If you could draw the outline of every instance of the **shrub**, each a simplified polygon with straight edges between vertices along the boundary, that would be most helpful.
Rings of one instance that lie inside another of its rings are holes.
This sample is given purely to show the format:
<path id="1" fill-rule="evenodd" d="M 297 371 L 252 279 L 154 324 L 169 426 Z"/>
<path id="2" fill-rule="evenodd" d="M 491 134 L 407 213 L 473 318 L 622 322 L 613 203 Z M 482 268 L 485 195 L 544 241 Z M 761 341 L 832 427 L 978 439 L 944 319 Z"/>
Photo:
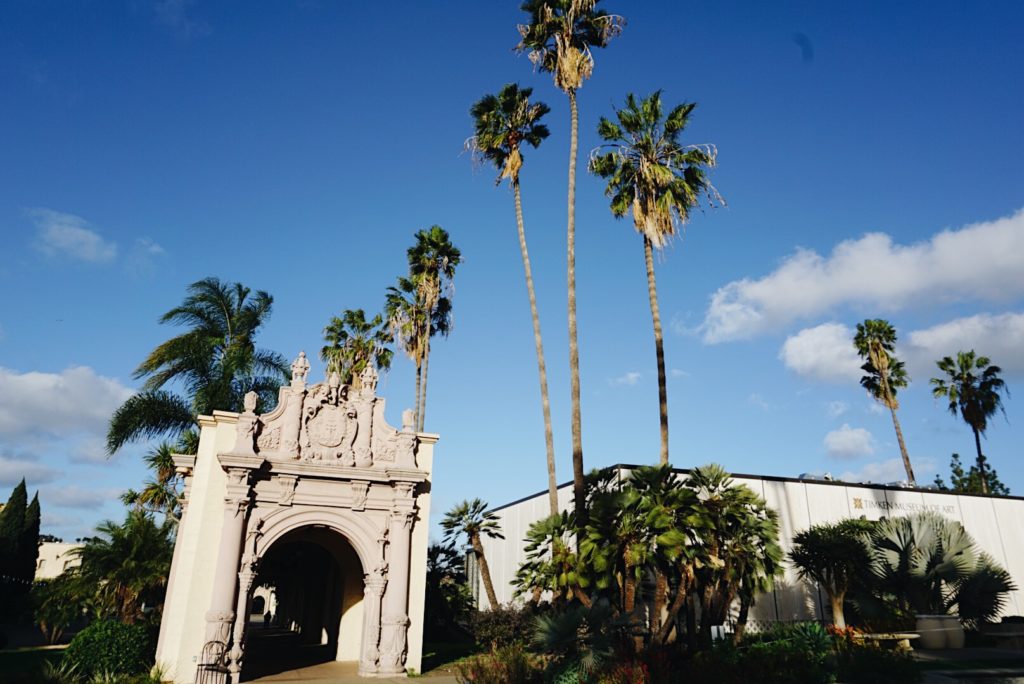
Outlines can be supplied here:
<path id="1" fill-rule="evenodd" d="M 141 625 L 130 625 L 108 620 L 94 622 L 76 635 L 64 654 L 64 661 L 79 674 L 85 677 L 91 677 L 97 675 L 131 675 L 145 673 L 148 669 L 154 655 L 151 637 Z"/>
<path id="2" fill-rule="evenodd" d="M 456 664 L 456 676 L 460 684 L 538 684 L 543 681 L 543 669 L 539 659 L 525 651 L 519 644 L 500 648 L 490 653 L 470 657 Z"/>
<path id="3" fill-rule="evenodd" d="M 477 612 L 472 619 L 472 630 L 475 641 L 484 648 L 495 650 L 516 645 L 524 645 L 532 639 L 535 628 L 535 613 L 528 608 L 500 607 L 490 610 Z"/>
<path id="4" fill-rule="evenodd" d="M 898 651 L 869 646 L 859 645 L 843 649 L 838 655 L 838 674 L 840 681 L 852 684 L 910 684 L 921 681 L 922 675 L 920 668 L 909 652 Z"/>

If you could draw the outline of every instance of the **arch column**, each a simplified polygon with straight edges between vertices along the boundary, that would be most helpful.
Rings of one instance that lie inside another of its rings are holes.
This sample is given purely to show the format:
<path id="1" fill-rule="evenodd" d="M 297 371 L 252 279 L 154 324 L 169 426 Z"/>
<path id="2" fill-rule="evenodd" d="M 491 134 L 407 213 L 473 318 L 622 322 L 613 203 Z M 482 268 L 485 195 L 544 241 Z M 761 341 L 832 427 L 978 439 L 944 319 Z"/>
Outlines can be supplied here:
<path id="1" fill-rule="evenodd" d="M 235 602 L 240 559 L 245 525 L 251 499 L 251 474 L 263 460 L 222 454 L 218 457 L 227 477 L 220 547 L 214 576 L 213 591 L 209 610 L 206 614 L 206 630 L 205 641 L 219 641 L 229 646 L 235 615 Z"/>
<path id="2" fill-rule="evenodd" d="M 380 657 L 378 646 L 381 632 L 381 607 L 382 597 L 388 582 L 386 569 L 382 564 L 364 575 L 363 628 L 359 669 L 359 676 L 375 676 L 378 672 L 378 664 Z"/>
<path id="3" fill-rule="evenodd" d="M 389 553 L 389 581 L 383 601 L 383 614 L 381 626 L 379 674 L 389 676 L 405 674 L 405 659 L 407 647 L 407 632 L 409 624 L 408 609 L 408 598 L 410 563 L 411 531 L 415 513 L 413 494 L 415 482 L 395 482 L 394 487 L 394 498 L 388 531 Z"/>

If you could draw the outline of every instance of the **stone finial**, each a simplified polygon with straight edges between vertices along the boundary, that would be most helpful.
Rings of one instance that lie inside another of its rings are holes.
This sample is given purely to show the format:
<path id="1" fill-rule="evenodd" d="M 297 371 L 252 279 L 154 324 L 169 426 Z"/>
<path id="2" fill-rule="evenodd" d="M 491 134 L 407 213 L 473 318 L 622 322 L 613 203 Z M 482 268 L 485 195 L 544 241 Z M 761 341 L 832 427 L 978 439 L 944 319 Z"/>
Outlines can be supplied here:
<path id="1" fill-rule="evenodd" d="M 255 391 L 250 391 L 244 395 L 243 403 L 244 409 L 246 414 L 254 414 L 257 405 L 258 395 Z"/>
<path id="2" fill-rule="evenodd" d="M 411 409 L 405 409 L 402 414 L 402 432 L 410 432 L 414 431 L 415 419 L 415 412 Z"/>
<path id="3" fill-rule="evenodd" d="M 310 366 L 309 362 L 304 351 L 300 351 L 299 355 L 291 365 L 292 375 L 292 379 L 291 383 L 293 387 L 304 387 L 306 382 Z"/>

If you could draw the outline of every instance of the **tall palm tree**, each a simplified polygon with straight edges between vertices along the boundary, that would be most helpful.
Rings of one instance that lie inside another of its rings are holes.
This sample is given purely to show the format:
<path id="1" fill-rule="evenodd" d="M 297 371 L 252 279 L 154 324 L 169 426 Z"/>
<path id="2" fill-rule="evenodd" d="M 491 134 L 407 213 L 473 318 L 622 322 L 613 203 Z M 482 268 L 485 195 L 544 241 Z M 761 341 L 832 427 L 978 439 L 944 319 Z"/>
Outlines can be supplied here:
<path id="1" fill-rule="evenodd" d="M 441 526 L 445 533 L 444 540 L 445 544 L 452 543 L 462 535 L 466 537 L 478 562 L 481 576 L 491 609 L 497 609 L 499 606 L 482 544 L 482 537 L 503 539 L 497 516 L 494 512 L 488 510 L 488 505 L 476 497 L 471 501 L 464 501 L 452 507 L 441 522 Z"/>
<path id="2" fill-rule="evenodd" d="M 443 296 L 444 291 L 451 292 L 456 268 L 461 262 L 461 252 L 452 244 L 449 234 L 439 226 L 435 225 L 428 229 L 418 231 L 415 235 L 415 243 L 407 251 L 411 279 L 416 285 L 420 306 L 430 324 L 421 329 L 423 339 L 421 343 L 423 359 L 422 370 L 422 386 L 416 409 L 418 422 L 417 429 L 422 431 L 424 427 L 430 348 L 430 338 L 437 334 L 447 336 L 451 327 L 451 298 Z"/>
<path id="3" fill-rule="evenodd" d="M 534 334 L 543 413 L 547 459 L 549 498 L 551 516 L 558 513 L 557 486 L 553 436 L 547 374 L 539 316 L 530 259 L 525 234 L 521 199 L 520 172 L 523 162 L 521 147 L 524 142 L 536 148 L 549 134 L 548 128 L 539 120 L 550 111 L 546 103 L 530 103 L 531 88 L 521 88 L 513 83 L 504 86 L 497 95 L 487 94 L 470 108 L 475 124 L 475 134 L 469 144 L 478 156 L 494 164 L 499 172 L 496 184 L 505 178 L 509 179 L 513 190 L 519 245 L 524 268 Z"/>
<path id="4" fill-rule="evenodd" d="M 385 322 L 383 316 L 379 314 L 367 321 L 364 309 L 344 310 L 341 316 L 333 316 L 323 332 L 326 345 L 321 348 L 320 358 L 327 363 L 327 373 L 338 372 L 343 384 L 351 384 L 358 389 L 360 374 L 368 364 L 372 363 L 378 370 L 388 370 L 394 353 L 388 345 L 394 340 Z"/>
<path id="5" fill-rule="evenodd" d="M 652 249 L 662 249 L 689 217 L 690 210 L 698 205 L 701 195 L 706 195 L 712 203 L 721 199 L 707 177 L 707 170 L 716 164 L 716 148 L 710 145 L 682 145 L 678 139 L 688 123 L 695 104 L 680 104 L 664 115 L 659 90 L 640 101 L 632 94 L 627 95 L 625 108 L 615 111 L 617 122 L 601 117 L 597 132 L 605 142 L 591 157 L 590 172 L 608 180 L 605 193 L 611 200 L 611 212 L 619 219 L 631 211 L 635 228 L 642 235 L 650 306 L 654 331 L 659 392 L 660 436 L 660 464 L 669 463 L 669 438 L 666 373 L 661 322 L 658 304 Z"/>
<path id="6" fill-rule="evenodd" d="M 955 417 L 959 409 L 961 417 L 972 429 L 975 439 L 982 492 L 988 494 L 988 479 L 985 475 L 985 459 L 982 454 L 980 438 L 986 432 L 988 419 L 998 411 L 1005 411 L 1000 393 L 1008 392 L 1005 382 L 999 375 L 1003 371 L 1000 367 L 993 365 L 988 357 L 976 355 L 973 349 L 967 352 L 959 351 L 955 360 L 947 356 L 937 362 L 938 369 L 946 374 L 943 378 L 931 378 L 934 397 L 949 399 L 948 409 Z"/>
<path id="7" fill-rule="evenodd" d="M 521 7 L 529 16 L 529 22 L 518 27 L 522 38 L 516 50 L 529 52 L 530 59 L 539 70 L 552 73 L 555 85 L 567 94 L 570 106 L 570 147 L 568 173 L 567 260 L 569 354 L 570 365 L 572 449 L 575 510 L 578 524 L 585 525 L 586 517 L 580 398 L 579 358 L 577 332 L 575 270 L 575 190 L 578 141 L 578 114 L 576 92 L 593 72 L 594 62 L 591 47 L 605 48 L 610 40 L 621 32 L 624 22 L 622 18 L 597 9 L 598 0 L 526 0 Z"/>
<path id="8" fill-rule="evenodd" d="M 438 334 L 447 335 L 451 327 L 451 302 L 445 295 L 439 298 L 430 316 L 419 298 L 420 291 L 414 278 L 398 277 L 396 286 L 387 287 L 385 306 L 385 314 L 390 332 L 394 340 L 413 362 L 416 368 L 415 398 L 414 405 L 418 410 L 421 404 L 423 378 L 428 351 L 427 342 L 430 336 Z M 418 412 L 414 421 L 419 430 L 420 422 Z"/>
<path id="9" fill-rule="evenodd" d="M 128 442 L 163 435 L 182 437 L 194 430 L 196 414 L 210 414 L 214 410 L 242 410 L 244 394 L 256 391 L 265 409 L 274 405 L 279 386 L 288 379 L 288 365 L 282 355 L 255 347 L 255 335 L 271 314 L 273 299 L 266 291 L 253 292 L 240 283 L 229 283 L 210 277 L 190 284 L 186 300 L 160 317 L 160 323 L 189 326 L 187 331 L 159 345 L 136 369 L 134 377 L 145 381 L 140 392 L 130 398 L 115 411 L 108 428 L 107 449 L 112 454 Z M 170 391 L 165 387 L 178 382 L 186 396 Z"/>
<path id="10" fill-rule="evenodd" d="M 894 356 L 896 337 L 895 328 L 887 321 L 882 319 L 869 319 L 857 324 L 854 345 L 860 357 L 866 360 L 861 367 L 866 374 L 861 378 L 860 383 L 873 398 L 889 408 L 892 418 L 909 484 L 915 485 L 915 477 L 896 412 L 899 406 L 896 396 L 897 390 L 906 387 L 909 381 L 903 363 Z"/>

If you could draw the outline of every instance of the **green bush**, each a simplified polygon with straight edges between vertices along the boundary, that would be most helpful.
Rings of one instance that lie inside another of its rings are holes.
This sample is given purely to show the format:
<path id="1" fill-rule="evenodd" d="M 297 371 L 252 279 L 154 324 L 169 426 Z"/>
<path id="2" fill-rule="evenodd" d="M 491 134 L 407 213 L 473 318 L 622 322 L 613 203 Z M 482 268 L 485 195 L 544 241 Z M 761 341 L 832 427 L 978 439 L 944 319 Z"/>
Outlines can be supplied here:
<path id="1" fill-rule="evenodd" d="M 538 684 L 543 681 L 543 668 L 538 658 L 528 653 L 518 644 L 497 649 L 490 653 L 470 657 L 456 664 L 456 676 L 460 684 Z"/>
<path id="2" fill-rule="evenodd" d="M 64 661 L 80 675 L 87 678 L 96 675 L 132 675 L 145 673 L 152 662 L 154 654 L 152 640 L 144 627 L 106 620 L 94 622 L 76 635 L 65 652 Z"/>
<path id="3" fill-rule="evenodd" d="M 515 645 L 524 645 L 530 642 L 535 630 L 535 613 L 529 608 L 501 607 L 491 610 L 477 612 L 472 618 L 472 630 L 475 641 L 481 646 L 491 650 L 495 650 Z"/>

